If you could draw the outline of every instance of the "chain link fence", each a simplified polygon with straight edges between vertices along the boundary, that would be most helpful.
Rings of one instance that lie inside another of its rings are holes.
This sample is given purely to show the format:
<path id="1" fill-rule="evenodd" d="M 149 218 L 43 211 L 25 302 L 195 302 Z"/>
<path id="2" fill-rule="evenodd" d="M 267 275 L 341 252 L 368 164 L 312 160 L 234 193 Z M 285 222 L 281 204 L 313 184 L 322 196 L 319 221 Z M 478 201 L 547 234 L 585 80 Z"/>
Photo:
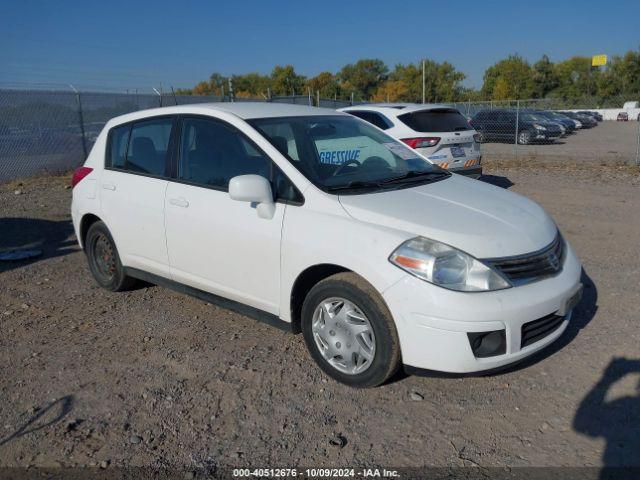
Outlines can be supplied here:
<path id="1" fill-rule="evenodd" d="M 35 175 L 45 172 L 64 172 L 82 164 L 106 122 L 116 116 L 139 110 L 179 104 L 188 104 L 229 101 L 228 97 L 188 95 L 176 95 L 172 93 L 116 93 L 27 89 L 0 89 L 0 181 Z M 254 101 L 285 103 L 305 105 L 318 105 L 331 108 L 347 106 L 349 102 L 321 98 L 309 95 L 262 98 L 234 98 L 235 102 Z"/>
<path id="2" fill-rule="evenodd" d="M 541 162 L 590 162 L 598 164 L 640 164 L 640 109 L 638 104 L 622 97 L 610 99 L 604 104 L 593 97 L 568 102 L 556 99 L 491 101 L 487 102 L 462 102 L 447 104 L 456 108 L 468 118 L 481 137 L 484 159 L 532 161 Z M 120 93 L 26 89 L 0 89 L 0 182 L 44 172 L 61 172 L 75 168 L 83 162 L 104 125 L 110 118 L 133 111 L 170 105 L 230 101 L 227 97 L 128 92 Z M 235 102 L 256 101 L 309 105 L 335 109 L 350 105 L 349 101 L 321 98 L 309 91 L 307 95 L 285 96 L 266 98 L 235 98 Z"/>

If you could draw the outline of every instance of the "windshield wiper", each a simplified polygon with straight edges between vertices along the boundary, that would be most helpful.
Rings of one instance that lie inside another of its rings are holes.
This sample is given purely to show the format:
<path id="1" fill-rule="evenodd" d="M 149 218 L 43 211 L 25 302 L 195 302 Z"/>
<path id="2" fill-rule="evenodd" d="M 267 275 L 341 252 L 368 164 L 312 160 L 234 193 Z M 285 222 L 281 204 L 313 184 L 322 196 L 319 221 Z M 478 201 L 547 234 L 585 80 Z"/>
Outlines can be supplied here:
<path id="1" fill-rule="evenodd" d="M 381 182 L 352 181 L 347 184 L 327 187 L 327 190 L 331 191 L 344 190 L 356 189 L 363 188 L 381 188 Z"/>
<path id="2" fill-rule="evenodd" d="M 409 179 L 413 180 L 417 180 L 423 177 L 434 177 L 449 176 L 449 173 L 444 171 L 430 171 L 430 172 L 410 170 L 404 174 L 399 176 L 387 179 L 380 182 L 382 184 L 386 184 L 402 182 Z"/>

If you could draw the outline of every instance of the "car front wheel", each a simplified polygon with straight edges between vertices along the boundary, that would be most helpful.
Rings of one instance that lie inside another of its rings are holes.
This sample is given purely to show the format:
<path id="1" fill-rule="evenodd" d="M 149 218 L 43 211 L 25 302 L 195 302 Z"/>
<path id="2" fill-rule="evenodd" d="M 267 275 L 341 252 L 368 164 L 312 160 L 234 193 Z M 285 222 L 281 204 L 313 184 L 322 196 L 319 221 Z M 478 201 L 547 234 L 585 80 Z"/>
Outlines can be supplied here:
<path id="1" fill-rule="evenodd" d="M 527 131 L 523 131 L 518 134 L 518 143 L 522 145 L 526 145 L 530 143 L 531 143 L 532 135 L 531 137 L 531 132 Z"/>
<path id="2" fill-rule="evenodd" d="M 400 354 L 399 341 L 393 320 L 389 311 L 381 297 L 369 283 L 355 274 L 349 272 L 331 276 L 315 285 L 305 299 L 302 311 L 302 329 L 304 338 L 311 355 L 324 372 L 333 378 L 350 386 L 362 388 L 378 386 L 394 374 L 400 363 Z"/>

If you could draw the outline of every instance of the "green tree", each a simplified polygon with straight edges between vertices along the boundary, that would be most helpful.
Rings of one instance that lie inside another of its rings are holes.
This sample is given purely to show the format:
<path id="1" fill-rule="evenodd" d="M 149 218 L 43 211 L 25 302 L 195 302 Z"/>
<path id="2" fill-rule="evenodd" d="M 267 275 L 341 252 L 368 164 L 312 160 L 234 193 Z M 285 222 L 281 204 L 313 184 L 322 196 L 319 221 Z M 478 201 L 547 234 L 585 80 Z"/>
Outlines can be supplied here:
<path id="1" fill-rule="evenodd" d="M 485 98 L 498 100 L 501 99 L 522 99 L 533 98 L 535 91 L 535 84 L 533 78 L 533 72 L 529 63 L 518 54 L 514 54 L 505 59 L 498 62 L 490 67 L 485 71 L 482 91 Z"/>
<path id="2" fill-rule="evenodd" d="M 353 92 L 356 98 L 366 100 L 370 98 L 378 88 L 387 80 L 388 68 L 381 59 L 362 59 L 353 64 L 345 65 L 340 71 L 338 75 L 342 87 L 348 95 Z"/>
<path id="3" fill-rule="evenodd" d="M 292 95 L 304 93 L 305 77 L 296 73 L 292 65 L 281 66 L 277 65 L 273 70 L 271 74 L 271 82 L 273 93 L 277 95 Z"/>
<path id="4" fill-rule="evenodd" d="M 451 102 L 460 100 L 462 97 L 463 88 L 460 83 L 465 79 L 465 75 L 461 72 L 457 71 L 453 65 L 447 62 L 440 63 L 430 60 L 425 60 L 425 100 L 428 102 Z M 414 64 L 397 64 L 389 76 L 390 80 L 401 81 L 406 85 L 407 91 L 402 100 L 413 102 L 422 102 L 422 61 Z"/>
<path id="5" fill-rule="evenodd" d="M 554 68 L 556 76 L 558 80 L 558 87 L 552 91 L 552 96 L 562 98 L 566 100 L 571 99 L 576 99 L 581 97 L 595 95 L 600 72 L 591 68 L 591 57 L 575 56 L 561 62 L 556 63 Z"/>
<path id="6" fill-rule="evenodd" d="M 557 87 L 559 82 L 554 69 L 554 65 L 550 60 L 547 55 L 543 55 L 541 59 L 533 65 L 534 96 L 537 98 L 544 98 Z"/>
<path id="7" fill-rule="evenodd" d="M 338 79 L 331 72 L 325 71 L 307 80 L 307 86 L 312 92 L 314 94 L 319 91 L 322 98 L 334 98 L 334 96 L 340 96 L 340 87 Z"/>
<path id="8" fill-rule="evenodd" d="M 614 83 L 615 89 L 621 94 L 628 96 L 637 96 L 640 92 L 640 49 L 637 51 L 628 51 L 622 56 L 616 56 L 612 57 L 610 64 L 605 76 L 609 82 Z"/>
<path id="9" fill-rule="evenodd" d="M 241 75 L 233 75 L 232 77 L 234 89 L 236 96 L 247 97 L 256 97 L 254 98 L 266 97 L 271 84 L 271 78 L 267 76 L 254 72 Z"/>

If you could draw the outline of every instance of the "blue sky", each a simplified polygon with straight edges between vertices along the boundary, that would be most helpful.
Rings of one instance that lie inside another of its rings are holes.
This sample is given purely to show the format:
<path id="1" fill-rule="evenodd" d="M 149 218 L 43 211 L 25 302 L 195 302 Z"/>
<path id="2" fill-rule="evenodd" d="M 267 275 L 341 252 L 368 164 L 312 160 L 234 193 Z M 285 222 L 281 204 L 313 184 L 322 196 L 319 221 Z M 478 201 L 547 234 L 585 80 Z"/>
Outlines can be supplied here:
<path id="1" fill-rule="evenodd" d="M 590 1 L 542 0 L 522 2 L 517 0 L 438 1 L 284 1 L 133 1 L 107 0 L 61 1 L 2 0 L 0 20 L 0 84 L 28 82 L 145 89 L 159 85 L 181 87 L 192 86 L 215 71 L 225 74 L 253 72 L 268 73 L 275 64 L 293 64 L 299 73 L 312 76 L 324 70 L 335 72 L 343 65 L 361 58 L 380 58 L 390 66 L 416 61 L 423 57 L 452 63 L 467 75 L 466 85 L 480 87 L 485 68 L 515 51 L 533 62 L 546 53 L 554 62 L 573 55 L 616 54 L 640 47 L 640 1 Z"/>

